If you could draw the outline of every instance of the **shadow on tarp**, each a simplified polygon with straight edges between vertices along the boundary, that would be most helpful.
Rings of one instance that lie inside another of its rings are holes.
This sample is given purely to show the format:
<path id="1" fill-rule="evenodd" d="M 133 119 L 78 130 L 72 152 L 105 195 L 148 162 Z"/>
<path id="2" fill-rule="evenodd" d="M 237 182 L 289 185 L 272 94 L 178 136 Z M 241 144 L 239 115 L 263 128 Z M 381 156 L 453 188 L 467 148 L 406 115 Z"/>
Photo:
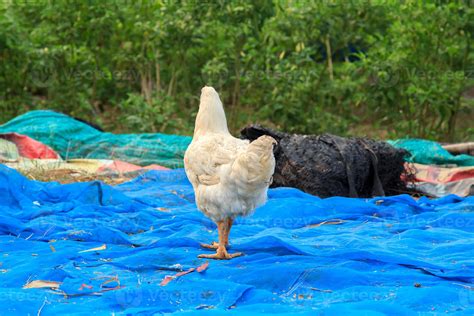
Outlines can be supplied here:
<path id="1" fill-rule="evenodd" d="M 184 275 L 163 286 L 158 285 L 165 276 L 199 266 L 204 262 L 196 256 L 207 251 L 199 248 L 199 243 L 216 240 L 217 234 L 213 223 L 196 210 L 192 188 L 188 182 L 183 170 L 151 171 L 129 182 L 113 187 L 97 182 L 64 185 L 31 181 L 11 169 L 0 165 L 0 313 L 53 315 L 74 313 L 141 314 L 166 313 L 187 314 L 203 310 L 220 316 L 225 309 L 228 313 L 308 314 L 317 313 L 333 314 L 354 313 L 403 315 L 413 313 L 474 313 L 474 248 L 474 197 L 462 198 L 453 195 L 435 200 L 422 198 L 417 201 L 406 195 L 369 199 L 332 198 L 320 199 L 289 188 L 269 190 L 269 202 L 250 217 L 238 219 L 231 233 L 231 251 L 243 251 L 247 255 L 230 261 L 211 261 L 207 270 Z M 33 280 L 61 281 L 59 290 L 21 288 Z"/>

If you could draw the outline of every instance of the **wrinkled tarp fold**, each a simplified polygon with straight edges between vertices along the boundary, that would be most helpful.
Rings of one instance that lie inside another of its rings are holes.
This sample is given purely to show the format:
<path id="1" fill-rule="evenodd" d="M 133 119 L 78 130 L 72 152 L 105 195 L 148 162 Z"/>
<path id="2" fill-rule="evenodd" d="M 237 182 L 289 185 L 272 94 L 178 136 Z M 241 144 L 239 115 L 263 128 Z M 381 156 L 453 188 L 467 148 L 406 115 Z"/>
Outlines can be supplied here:
<path id="1" fill-rule="evenodd" d="M 191 140 L 188 136 L 169 135 L 156 133 L 152 134 L 119 134 L 105 133 L 66 115 L 52 111 L 41 110 L 32 111 L 17 117 L 1 126 L 0 133 L 13 132 L 26 135 L 53 148 L 63 159 L 80 158 L 106 159 L 121 160 L 142 166 L 156 164 L 171 168 L 182 167 L 184 153 Z"/>
<path id="2" fill-rule="evenodd" d="M 105 175 L 109 176 L 122 175 L 129 175 L 143 173 L 149 170 L 168 170 L 168 168 L 157 165 L 153 165 L 142 167 L 121 161 L 117 160 L 97 159 L 71 159 L 66 161 L 58 159 L 21 159 L 14 162 L 7 162 L 3 165 L 22 171 L 20 172 L 27 172 L 37 170 L 44 172 L 59 170 L 68 170 L 87 173 L 93 175 Z"/>
<path id="3" fill-rule="evenodd" d="M 61 157 L 49 147 L 27 136 L 16 133 L 5 133 L 0 135 L 0 139 L 8 141 L 15 145 L 19 155 L 22 157 L 30 159 L 58 159 Z M 0 160 L 3 158 L 0 154 Z"/>
<path id="4" fill-rule="evenodd" d="M 414 169 L 416 172 L 414 181 L 411 185 L 417 190 L 434 197 L 439 197 L 451 194 L 455 194 L 461 196 L 465 196 L 474 195 L 474 166 L 468 167 L 444 168 L 434 165 L 424 165 L 413 163 L 415 164 L 407 164 L 405 168 Z"/>

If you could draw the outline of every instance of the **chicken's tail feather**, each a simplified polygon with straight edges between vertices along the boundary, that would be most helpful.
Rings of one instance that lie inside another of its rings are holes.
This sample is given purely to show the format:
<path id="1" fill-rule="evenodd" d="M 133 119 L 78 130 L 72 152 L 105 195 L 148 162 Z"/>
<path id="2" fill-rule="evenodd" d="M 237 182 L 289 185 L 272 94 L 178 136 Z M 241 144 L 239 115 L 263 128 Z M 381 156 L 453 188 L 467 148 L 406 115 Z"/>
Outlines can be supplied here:
<path id="1" fill-rule="evenodd" d="M 268 187 L 271 178 L 274 172 L 275 164 L 275 159 L 273 153 L 273 148 L 277 141 L 272 137 L 264 134 L 248 145 L 247 150 L 240 154 L 234 162 L 232 169 L 235 176 L 244 178 L 247 182 L 256 184 L 260 183 L 263 185 Z"/>

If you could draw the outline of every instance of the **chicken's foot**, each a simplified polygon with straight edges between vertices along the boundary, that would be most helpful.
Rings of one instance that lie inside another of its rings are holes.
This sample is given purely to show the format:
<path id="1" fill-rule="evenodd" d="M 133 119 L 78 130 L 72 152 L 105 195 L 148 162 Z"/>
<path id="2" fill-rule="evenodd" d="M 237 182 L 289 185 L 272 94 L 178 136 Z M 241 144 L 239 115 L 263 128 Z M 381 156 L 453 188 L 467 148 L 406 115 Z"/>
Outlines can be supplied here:
<path id="1" fill-rule="evenodd" d="M 232 224 L 232 219 L 226 219 L 228 220 L 221 221 L 217 223 L 218 229 L 219 243 L 212 243 L 217 245 L 217 250 L 215 254 L 202 254 L 197 257 L 202 258 L 215 259 L 222 260 L 226 260 L 241 256 L 244 254 L 240 252 L 232 254 L 228 253 L 225 246 L 228 242 L 228 238 Z M 213 245 L 208 245 L 211 246 Z"/>

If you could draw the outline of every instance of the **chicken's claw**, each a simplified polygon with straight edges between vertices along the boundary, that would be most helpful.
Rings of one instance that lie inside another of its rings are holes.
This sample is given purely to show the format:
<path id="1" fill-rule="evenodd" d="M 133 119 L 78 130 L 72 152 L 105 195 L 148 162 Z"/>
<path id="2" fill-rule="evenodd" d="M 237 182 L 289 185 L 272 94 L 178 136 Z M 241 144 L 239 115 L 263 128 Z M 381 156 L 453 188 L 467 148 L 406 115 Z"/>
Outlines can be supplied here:
<path id="1" fill-rule="evenodd" d="M 204 254 L 198 255 L 198 258 L 203 258 L 221 260 L 227 260 L 241 256 L 243 256 L 243 253 L 241 252 L 230 254 L 225 251 L 226 252 L 217 252 L 214 254 Z"/>
<path id="2" fill-rule="evenodd" d="M 207 244 L 201 243 L 200 245 L 202 248 L 211 249 L 217 250 L 219 246 L 220 245 L 216 242 L 214 240 L 211 244 Z"/>
<path id="3" fill-rule="evenodd" d="M 204 254 L 198 255 L 198 258 L 216 259 L 219 260 L 228 260 L 233 258 L 238 257 L 243 255 L 243 253 L 239 252 L 231 254 L 228 253 L 225 246 L 218 246 L 218 247 L 215 254 Z M 218 245 L 220 244 L 215 243 Z"/>

